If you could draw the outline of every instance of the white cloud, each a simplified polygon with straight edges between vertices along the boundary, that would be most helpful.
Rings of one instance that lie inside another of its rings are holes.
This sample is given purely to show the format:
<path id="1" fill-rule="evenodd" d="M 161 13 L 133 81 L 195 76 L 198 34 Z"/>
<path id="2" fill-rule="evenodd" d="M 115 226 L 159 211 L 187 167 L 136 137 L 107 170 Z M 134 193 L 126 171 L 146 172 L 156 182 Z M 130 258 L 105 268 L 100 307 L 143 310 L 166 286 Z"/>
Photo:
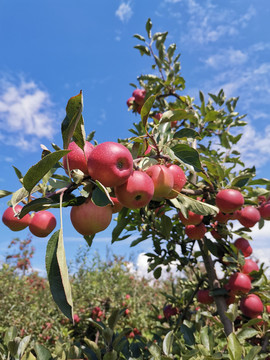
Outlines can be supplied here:
<path id="1" fill-rule="evenodd" d="M 27 81 L 22 77 L 18 81 L 2 78 L 0 81 L 0 131 L 1 129 L 0 141 L 8 145 L 16 146 L 22 149 L 31 150 L 32 147 L 37 145 L 37 139 L 44 138 L 51 139 L 54 132 L 53 124 L 55 123 L 55 116 L 52 110 L 53 106 L 49 94 L 45 91 L 39 88 L 37 84 L 33 81 Z"/>
<path id="2" fill-rule="evenodd" d="M 116 11 L 115 14 L 122 22 L 128 22 L 132 16 L 133 14 L 133 12 L 129 2 L 125 3 L 126 2 L 122 2 Z"/>
<path id="3" fill-rule="evenodd" d="M 175 4 L 175 3 L 179 3 L 183 0 L 165 0 L 166 3 L 170 3 Z"/>
<path id="4" fill-rule="evenodd" d="M 217 69 L 224 66 L 228 67 L 233 66 L 241 65 L 247 61 L 248 59 L 248 55 L 243 52 L 243 51 L 230 48 L 231 49 L 223 49 L 217 54 L 212 55 L 208 57 L 205 61 L 205 63 L 209 66 L 214 68 Z"/>

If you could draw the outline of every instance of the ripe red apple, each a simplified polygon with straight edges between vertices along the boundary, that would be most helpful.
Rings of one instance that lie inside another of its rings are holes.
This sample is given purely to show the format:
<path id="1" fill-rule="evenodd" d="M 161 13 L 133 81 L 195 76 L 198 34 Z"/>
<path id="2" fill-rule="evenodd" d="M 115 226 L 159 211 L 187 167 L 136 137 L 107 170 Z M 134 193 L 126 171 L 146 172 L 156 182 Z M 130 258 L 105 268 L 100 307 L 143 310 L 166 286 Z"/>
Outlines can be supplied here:
<path id="1" fill-rule="evenodd" d="M 31 216 L 27 213 L 22 219 L 16 218 L 12 207 L 8 207 L 4 212 L 2 216 L 2 220 L 3 222 L 10 230 L 15 231 L 19 231 L 24 229 L 28 226 L 29 226 L 31 220 Z M 22 208 L 22 206 L 20 205 L 16 205 L 15 208 L 16 213 L 20 212 Z"/>
<path id="2" fill-rule="evenodd" d="M 96 146 L 91 152 L 88 158 L 88 170 L 89 174 L 93 179 L 101 182 L 104 186 L 111 187 L 118 186 L 122 184 L 127 181 L 133 170 L 133 159 L 131 154 L 129 150 L 123 145 L 119 143 L 111 142 L 105 142 Z"/>
<path id="3" fill-rule="evenodd" d="M 217 221 L 222 224 L 226 224 L 228 221 L 229 220 L 231 219 L 231 215 L 228 213 L 219 212 L 213 219 L 213 220 Z"/>
<path id="4" fill-rule="evenodd" d="M 68 146 L 68 150 L 71 150 L 68 154 L 63 157 L 63 166 L 66 172 L 67 174 L 68 172 L 68 163 L 69 165 L 69 170 L 80 169 L 84 174 L 88 175 L 87 158 L 88 160 L 89 155 L 94 148 L 94 146 L 90 142 L 86 141 L 84 147 L 84 152 L 75 142 L 71 142 Z"/>
<path id="5" fill-rule="evenodd" d="M 177 197 L 178 193 L 180 193 L 182 189 L 186 183 L 187 180 L 184 172 L 181 168 L 180 166 L 174 164 L 170 164 L 168 165 L 167 166 L 168 170 L 172 173 L 174 180 L 173 188 L 167 197 L 169 199 L 171 199 Z"/>
<path id="6" fill-rule="evenodd" d="M 203 237 L 207 231 L 207 230 L 204 224 L 202 223 L 198 224 L 200 225 L 189 225 L 185 226 L 185 232 L 188 237 L 193 240 L 200 240 L 198 239 L 204 238 Z"/>
<path id="7" fill-rule="evenodd" d="M 216 196 L 216 205 L 220 210 L 221 212 L 226 213 L 232 213 L 242 207 L 244 203 L 244 198 L 240 191 L 233 189 L 222 189 L 224 190 L 220 190 Z"/>
<path id="8" fill-rule="evenodd" d="M 253 271 L 259 271 L 259 269 L 258 264 L 254 261 L 250 259 L 245 259 L 245 262 L 243 266 L 242 267 L 241 271 L 246 274 L 250 276 L 251 280 L 253 280 L 253 279 L 249 274 Z"/>
<path id="9" fill-rule="evenodd" d="M 132 106 L 133 106 L 133 104 L 135 100 L 135 99 L 133 96 L 131 97 L 127 100 L 127 104 L 128 108 Z"/>
<path id="10" fill-rule="evenodd" d="M 248 228 L 252 227 L 260 220 L 261 216 L 259 210 L 252 206 L 247 206 L 245 207 L 239 211 L 238 216 L 238 220 L 241 224 L 242 225 Z"/>
<path id="11" fill-rule="evenodd" d="M 209 294 L 209 289 L 200 289 L 199 291 L 198 289 L 197 295 L 197 299 L 200 303 L 205 304 L 210 304 L 214 302 L 214 298 L 210 295 Z"/>
<path id="12" fill-rule="evenodd" d="M 141 208 L 147 205 L 151 200 L 153 196 L 154 192 L 154 184 L 152 180 L 145 172 L 135 170 L 125 183 L 119 186 L 115 187 L 115 194 L 117 198 L 123 206 L 133 209 Z"/>
<path id="13" fill-rule="evenodd" d="M 113 214 L 118 212 L 122 210 L 123 206 L 116 197 L 111 197 L 112 202 L 113 200 L 114 205 L 112 207 L 112 212 Z"/>
<path id="14" fill-rule="evenodd" d="M 195 214 L 194 212 L 190 211 L 188 211 L 188 218 L 185 218 L 181 212 L 178 213 L 179 218 L 184 225 L 197 225 L 201 223 L 203 219 L 203 215 Z"/>
<path id="15" fill-rule="evenodd" d="M 269 313 L 270 313 L 270 305 L 266 305 L 266 312 Z"/>
<path id="16" fill-rule="evenodd" d="M 170 304 L 166 305 L 163 309 L 163 312 L 164 316 L 167 320 L 172 316 L 176 315 L 178 313 L 178 309 L 175 307 L 174 307 Z"/>
<path id="17" fill-rule="evenodd" d="M 263 311 L 263 304 L 261 300 L 258 295 L 253 294 L 250 294 L 245 297 L 242 298 L 240 302 L 240 309 L 244 315 L 251 318 L 255 318 L 259 316 Z"/>
<path id="18" fill-rule="evenodd" d="M 144 89 L 137 89 L 133 91 L 132 95 L 135 99 L 135 102 L 140 105 L 143 105 L 144 103 L 145 96 L 146 92 Z"/>
<path id="19" fill-rule="evenodd" d="M 146 174 L 151 177 L 152 180 L 154 184 L 154 194 L 153 198 L 156 199 L 166 198 L 171 192 L 174 184 L 174 177 L 172 173 L 168 169 L 165 165 L 160 165 L 156 164 L 158 165 L 153 165 L 146 169 Z"/>
<path id="20" fill-rule="evenodd" d="M 270 202 L 265 202 L 261 204 L 258 210 L 259 210 L 261 217 L 265 220 L 270 220 Z"/>
<path id="21" fill-rule="evenodd" d="M 73 206 L 70 213 L 70 218 L 73 226 L 80 234 L 85 235 L 92 235 L 96 233 L 100 232 L 106 229 L 109 225 L 111 221 L 112 217 L 112 206 L 108 205 L 103 207 L 98 206 L 93 203 L 89 197 L 82 205 L 77 206 Z"/>
<path id="22" fill-rule="evenodd" d="M 239 238 L 235 240 L 234 244 L 238 250 L 241 250 L 245 258 L 251 255 L 253 250 L 252 251 L 252 247 L 250 245 L 249 241 L 243 238 Z"/>
<path id="23" fill-rule="evenodd" d="M 29 227 L 30 232 L 34 235 L 38 237 L 45 237 L 49 235 L 54 229 L 56 225 L 56 219 L 54 215 L 50 212 L 46 210 L 41 210 L 43 211 L 36 212 L 32 218 Z"/>
<path id="24" fill-rule="evenodd" d="M 229 279 L 228 285 L 234 295 L 235 294 L 247 293 L 251 290 L 252 284 L 251 286 L 251 281 L 248 275 L 245 274 L 240 272 L 235 272 L 237 273 L 232 274 L 230 278 Z"/>

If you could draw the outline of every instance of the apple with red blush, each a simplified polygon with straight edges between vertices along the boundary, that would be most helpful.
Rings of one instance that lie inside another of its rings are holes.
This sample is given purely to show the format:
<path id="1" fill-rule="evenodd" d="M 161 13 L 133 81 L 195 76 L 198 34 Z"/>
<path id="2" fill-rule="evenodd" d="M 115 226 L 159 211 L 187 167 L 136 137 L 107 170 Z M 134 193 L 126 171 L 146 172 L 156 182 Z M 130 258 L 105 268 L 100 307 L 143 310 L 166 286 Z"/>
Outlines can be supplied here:
<path id="1" fill-rule="evenodd" d="M 54 229 L 56 226 L 56 219 L 54 215 L 50 212 L 46 210 L 41 210 L 43 211 L 36 212 L 31 219 L 31 221 L 29 225 L 29 229 L 32 234 L 38 237 L 45 237 L 49 235 Z"/>
<path id="2" fill-rule="evenodd" d="M 242 207 L 244 203 L 244 198 L 240 191 L 233 189 L 222 189 L 217 193 L 216 198 L 216 205 L 220 210 L 221 212 L 226 213 L 232 213 Z"/>
<path id="3" fill-rule="evenodd" d="M 15 216 L 15 213 L 19 213 L 22 209 L 23 208 L 21 205 L 17 204 L 13 211 L 13 207 L 8 207 L 4 212 L 2 216 L 2 221 L 10 230 L 15 231 L 20 231 L 28 227 L 31 221 L 31 217 L 28 213 L 22 218 L 20 219 L 19 217 Z"/>
<path id="4" fill-rule="evenodd" d="M 258 209 L 253 206 L 247 206 L 243 208 L 238 212 L 238 216 L 237 218 L 240 223 L 245 227 L 250 228 L 252 227 L 260 221 L 261 215 Z"/>
<path id="5" fill-rule="evenodd" d="M 88 175 L 87 158 L 88 160 L 89 155 L 94 148 L 94 146 L 90 142 L 86 141 L 84 146 L 84 150 L 82 150 L 74 141 L 68 144 L 68 150 L 71 150 L 68 154 L 63 157 L 63 166 L 66 172 L 67 173 L 72 170 L 77 169 L 81 170 L 85 175 Z"/>

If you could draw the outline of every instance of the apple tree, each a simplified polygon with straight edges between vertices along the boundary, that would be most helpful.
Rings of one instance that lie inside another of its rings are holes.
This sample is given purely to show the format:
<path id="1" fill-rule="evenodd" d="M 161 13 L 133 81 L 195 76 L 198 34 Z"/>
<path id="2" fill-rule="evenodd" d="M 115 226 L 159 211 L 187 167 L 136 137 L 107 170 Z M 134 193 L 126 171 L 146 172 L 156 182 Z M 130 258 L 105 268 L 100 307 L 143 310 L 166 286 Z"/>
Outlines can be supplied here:
<path id="1" fill-rule="evenodd" d="M 200 91 L 198 103 L 184 92 L 185 81 L 181 74 L 180 55 L 176 53 L 176 44 L 165 45 L 168 32 L 152 33 L 152 24 L 149 18 L 146 24 L 146 37 L 138 34 L 133 36 L 140 42 L 134 48 L 152 61 L 151 73 L 139 75 L 127 101 L 128 109 L 134 113 L 135 121 L 128 138 L 98 144 L 93 131 L 86 137 L 83 116 L 83 92 L 69 99 L 61 128 L 63 145 L 51 144 L 52 150 L 42 145 L 41 160 L 30 168 L 24 175 L 15 167 L 21 186 L 14 194 L 2 189 L 1 196 L 11 196 L 9 207 L 3 215 L 3 222 L 16 232 L 27 225 L 34 236 L 47 236 L 55 227 L 55 220 L 47 209 L 59 207 L 61 223 L 48 241 L 46 256 L 46 268 L 53 298 L 61 310 L 68 318 L 73 319 L 73 305 L 64 248 L 63 224 L 62 207 L 70 207 L 70 221 L 91 247 L 95 234 L 106 229 L 115 215 L 117 223 L 112 233 L 112 243 L 122 241 L 132 236 L 132 247 L 146 240 L 152 240 L 152 251 L 147 253 L 149 269 L 157 280 L 166 267 L 176 266 L 183 291 L 168 299 L 170 303 L 165 311 L 169 324 L 160 335 L 159 340 L 151 343 L 148 352 L 149 358 L 210 359 L 264 359 L 269 348 L 269 318 L 267 307 L 270 303 L 269 281 L 265 275 L 265 267 L 248 258 L 252 252 L 252 227 L 258 224 L 261 229 L 270 218 L 270 180 L 256 177 L 256 167 L 246 167 L 236 146 L 243 133 L 245 115 L 240 115 L 236 110 L 238 97 L 226 98 L 223 89 L 217 94 L 209 93 L 207 97 Z M 113 333 L 116 320 L 121 314 L 121 310 L 110 318 L 108 327 L 97 324 L 98 330 L 103 333 L 106 345 L 104 358 L 125 358 L 119 347 L 121 335 Z"/>

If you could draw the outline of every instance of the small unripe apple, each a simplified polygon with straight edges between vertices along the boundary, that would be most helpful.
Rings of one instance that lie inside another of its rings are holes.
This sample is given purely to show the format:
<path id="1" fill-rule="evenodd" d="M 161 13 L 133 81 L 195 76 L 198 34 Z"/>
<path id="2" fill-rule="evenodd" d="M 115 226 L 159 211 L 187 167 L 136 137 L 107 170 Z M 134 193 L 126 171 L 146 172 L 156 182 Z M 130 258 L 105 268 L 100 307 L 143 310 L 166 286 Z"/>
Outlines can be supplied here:
<path id="1" fill-rule="evenodd" d="M 209 289 L 200 289 L 199 291 L 198 289 L 197 295 L 197 299 L 200 303 L 205 304 L 210 304 L 214 302 L 214 298 L 209 294 Z"/>
<path id="2" fill-rule="evenodd" d="M 238 214 L 238 220 L 241 224 L 242 225 L 248 228 L 253 227 L 256 223 L 260 221 L 261 216 L 259 210 L 252 206 L 247 206 L 240 210 L 240 211 Z"/>
<path id="3" fill-rule="evenodd" d="M 133 91 L 132 95 L 135 99 L 135 102 L 140 105 L 143 105 L 144 103 L 145 96 L 146 92 L 144 89 L 137 89 Z"/>
<path id="4" fill-rule="evenodd" d="M 193 240 L 200 240 L 198 239 L 204 238 L 203 237 L 207 231 L 207 230 L 204 224 L 202 223 L 198 224 L 200 225 L 189 225 L 185 226 L 185 232 L 188 237 Z"/>
<path id="5" fill-rule="evenodd" d="M 123 145 L 119 143 L 111 142 L 105 142 L 98 145 L 93 149 L 88 158 L 88 171 L 90 175 L 93 179 L 101 182 L 104 186 L 109 187 L 119 186 L 120 185 L 127 181 L 133 170 L 133 159 L 131 154 L 129 150 Z"/>
<path id="6" fill-rule="evenodd" d="M 181 168 L 181 167 L 175 164 L 170 164 L 168 165 L 167 166 L 168 170 L 172 173 L 174 180 L 173 188 L 167 197 L 169 199 L 171 199 L 177 197 L 178 193 L 180 193 L 182 189 L 186 183 L 187 180 L 184 172 Z"/>
<path id="7" fill-rule="evenodd" d="M 94 148 L 94 146 L 90 142 L 86 141 L 84 147 L 84 152 L 75 142 L 71 142 L 68 146 L 68 150 L 71 150 L 68 154 L 63 157 L 63 166 L 66 172 L 68 173 L 68 167 L 69 165 L 69 170 L 80 169 L 84 174 L 88 175 L 87 158 L 88 160 L 89 155 Z"/>
<path id="8" fill-rule="evenodd" d="M 229 287 L 234 294 L 248 293 L 251 289 L 252 285 L 251 286 L 251 281 L 248 275 L 245 274 L 240 272 L 235 272 L 237 273 L 232 274 L 230 278 L 228 283 Z"/>
<path id="9" fill-rule="evenodd" d="M 270 202 L 265 202 L 261 204 L 258 210 L 259 210 L 261 217 L 265 220 L 270 220 Z"/>
<path id="10" fill-rule="evenodd" d="M 83 204 L 78 206 L 74 206 L 71 208 L 70 217 L 72 224 L 77 231 L 81 234 L 85 236 L 94 234 L 102 231 L 106 229 L 109 225 L 111 221 L 112 217 L 112 206 L 108 205 L 103 207 L 98 206 L 93 203 L 89 197 Z"/>
<path id="11" fill-rule="evenodd" d="M 261 300 L 258 295 L 253 294 L 250 294 L 245 297 L 242 298 L 240 302 L 240 309 L 244 315 L 251 318 L 255 318 L 259 316 L 263 311 L 263 304 Z"/>
<path id="12" fill-rule="evenodd" d="M 15 231 L 20 231 L 24 229 L 28 226 L 29 226 L 31 219 L 31 215 L 27 214 L 21 219 L 15 216 L 14 212 L 12 207 L 8 207 L 4 212 L 2 216 L 2 221 L 10 230 Z M 15 212 L 17 213 L 21 211 L 22 207 L 21 205 L 16 205 L 15 208 Z"/>
<path id="13" fill-rule="evenodd" d="M 123 206 L 120 202 L 116 197 L 111 197 L 112 202 L 113 200 L 114 205 L 112 207 L 112 212 L 113 214 L 121 211 L 123 207 Z"/>
<path id="14" fill-rule="evenodd" d="M 152 180 L 154 184 L 154 194 L 153 198 L 156 199 L 160 199 L 165 198 L 171 193 L 174 183 L 174 177 L 172 173 L 168 169 L 165 165 L 160 165 L 156 164 L 158 165 L 153 165 L 146 169 L 146 174 L 151 177 Z"/>
<path id="15" fill-rule="evenodd" d="M 41 210 L 43 211 L 36 212 L 32 218 L 29 227 L 30 232 L 34 235 L 38 237 L 45 237 L 49 235 L 54 229 L 56 225 L 56 219 L 54 215 L 50 212 L 46 210 Z"/>
<path id="16" fill-rule="evenodd" d="M 154 184 L 151 178 L 144 172 L 135 170 L 125 183 L 119 186 L 115 187 L 115 194 L 117 198 L 123 206 L 133 209 L 141 208 L 147 205 L 151 200 L 153 196 L 154 192 Z"/>
<path id="17" fill-rule="evenodd" d="M 253 271 L 259 271 L 259 269 L 258 264 L 254 261 L 250 259 L 245 259 L 245 262 L 243 266 L 242 267 L 241 271 L 246 274 L 250 276 L 251 280 L 253 280 L 253 279 L 249 274 Z"/>
<path id="18" fill-rule="evenodd" d="M 241 250 L 245 258 L 251 255 L 253 250 L 252 251 L 252 247 L 250 245 L 249 241 L 243 238 L 239 238 L 235 240 L 234 244 L 238 250 Z"/>
<path id="19" fill-rule="evenodd" d="M 178 214 L 179 218 L 184 225 L 197 225 L 201 223 L 203 219 L 203 215 L 195 214 L 194 212 L 190 211 L 188 211 L 188 216 L 186 219 L 180 211 Z"/>
<path id="20" fill-rule="evenodd" d="M 222 189 L 224 190 L 220 190 L 216 196 L 216 205 L 220 210 L 221 212 L 226 213 L 232 213 L 242 207 L 244 203 L 244 198 L 240 191 L 233 189 Z"/>

